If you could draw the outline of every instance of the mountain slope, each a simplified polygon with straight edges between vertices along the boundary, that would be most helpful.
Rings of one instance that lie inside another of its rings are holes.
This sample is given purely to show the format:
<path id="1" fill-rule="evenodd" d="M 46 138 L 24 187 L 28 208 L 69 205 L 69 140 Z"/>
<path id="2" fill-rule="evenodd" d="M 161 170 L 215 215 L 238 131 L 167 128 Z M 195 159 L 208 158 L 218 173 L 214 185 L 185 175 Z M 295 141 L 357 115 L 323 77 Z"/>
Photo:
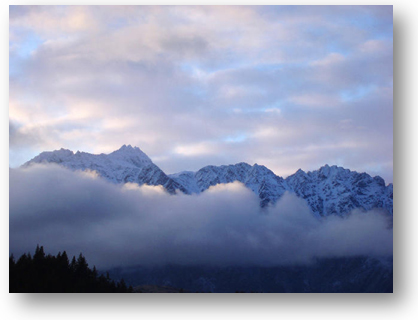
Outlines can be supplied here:
<path id="1" fill-rule="evenodd" d="M 56 163 L 73 170 L 94 170 L 102 177 L 114 183 L 124 183 L 129 182 L 156 186 L 161 185 L 169 192 L 173 194 L 178 190 L 187 194 L 198 194 L 217 184 L 237 181 L 241 182 L 259 196 L 261 207 L 274 204 L 287 190 L 306 200 L 313 214 L 317 216 L 339 215 L 343 216 L 356 208 L 367 210 L 379 208 L 393 214 L 393 184 L 386 186 L 384 181 L 380 176 L 372 177 L 365 173 L 358 173 L 341 167 L 325 165 L 318 170 L 310 172 L 305 172 L 300 169 L 294 174 L 284 179 L 264 166 L 256 164 L 252 166 L 246 163 L 239 163 L 234 165 L 208 166 L 202 168 L 196 172 L 186 171 L 174 174 L 166 175 L 159 167 L 155 165 L 147 155 L 138 148 L 124 145 L 119 149 L 107 155 L 103 154 L 97 155 L 81 152 L 74 152 L 63 149 L 50 152 L 44 152 L 23 165 L 25 167 L 35 163 Z"/>
<path id="2" fill-rule="evenodd" d="M 138 148 L 124 145 L 119 149 L 107 155 L 103 154 L 96 155 L 78 151 L 74 154 L 71 150 L 62 149 L 50 152 L 44 152 L 24 164 L 23 167 L 29 166 L 35 163 L 56 163 L 73 170 L 94 170 L 102 177 L 114 183 L 124 183 L 128 182 L 137 183 L 140 185 L 145 184 L 157 186 L 161 185 L 171 193 L 175 193 L 176 190 L 187 191 L 184 187 L 167 176 L 159 167 L 155 165 L 147 155 Z"/>
<path id="3" fill-rule="evenodd" d="M 307 173 L 300 169 L 294 174 L 284 179 L 276 175 L 266 167 L 258 165 L 251 166 L 245 163 L 239 163 L 235 165 L 221 166 L 207 166 L 194 173 L 189 171 L 168 176 L 183 186 L 190 193 L 200 193 L 212 186 L 221 183 L 227 183 L 238 181 L 243 183 L 260 197 L 260 206 L 264 207 L 269 204 L 273 204 L 287 191 L 292 192 L 306 200 L 313 213 L 317 216 L 338 215 L 343 216 L 355 208 L 369 210 L 375 208 L 381 208 L 393 214 L 393 185 L 386 186 L 384 180 L 380 177 L 372 177 L 365 173 L 358 173 L 341 167 L 325 165 L 318 170 Z"/>
<path id="4" fill-rule="evenodd" d="M 306 173 L 300 169 L 294 174 L 286 178 L 286 181 L 291 190 L 301 197 L 305 199 L 314 213 L 321 216 L 325 216 L 334 214 L 339 215 L 343 215 L 356 208 L 361 208 L 365 210 L 369 210 L 375 208 L 382 208 L 393 214 L 393 185 L 386 186 L 384 181 L 380 176 L 372 177 L 366 173 L 358 173 L 341 167 L 325 165 L 318 170 Z"/>
<path id="5" fill-rule="evenodd" d="M 231 183 L 235 181 L 241 182 L 259 196 L 261 206 L 265 206 L 270 202 L 276 202 L 288 188 L 283 178 L 277 176 L 270 170 L 264 166 L 257 165 L 251 166 L 246 163 L 239 163 L 234 165 L 212 166 L 207 166 L 194 173 L 189 171 L 172 175 L 169 175 L 172 179 L 182 184 L 188 191 L 188 193 L 199 193 L 205 191 L 211 186 L 221 183 Z"/>

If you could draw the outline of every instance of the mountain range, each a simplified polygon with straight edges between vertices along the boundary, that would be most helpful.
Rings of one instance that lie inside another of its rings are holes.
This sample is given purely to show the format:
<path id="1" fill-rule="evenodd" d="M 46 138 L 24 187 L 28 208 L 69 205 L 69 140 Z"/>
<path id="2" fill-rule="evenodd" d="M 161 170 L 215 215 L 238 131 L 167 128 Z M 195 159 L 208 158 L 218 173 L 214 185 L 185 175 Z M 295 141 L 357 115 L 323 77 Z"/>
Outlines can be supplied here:
<path id="1" fill-rule="evenodd" d="M 366 173 L 361 173 L 340 167 L 326 165 L 314 171 L 306 172 L 300 169 L 285 179 L 277 175 L 265 166 L 256 164 L 252 165 L 243 162 L 231 165 L 213 166 L 206 166 L 195 172 L 191 171 L 185 171 L 173 174 L 166 174 L 142 151 L 137 147 L 123 145 L 120 149 L 108 154 L 101 154 L 97 155 L 88 153 L 63 149 L 41 153 L 21 166 L 26 167 L 36 163 L 55 163 L 72 170 L 94 170 L 103 178 L 113 183 L 124 183 L 129 182 L 156 186 L 161 185 L 171 194 L 178 192 L 189 194 L 198 194 L 217 184 L 239 181 L 259 196 L 261 208 L 272 205 L 286 192 L 294 193 L 301 198 L 305 199 L 313 214 L 318 217 L 332 215 L 344 216 L 352 210 L 357 208 L 365 210 L 379 208 L 393 215 L 393 184 L 386 185 L 384 180 L 378 176 L 372 177 Z"/>

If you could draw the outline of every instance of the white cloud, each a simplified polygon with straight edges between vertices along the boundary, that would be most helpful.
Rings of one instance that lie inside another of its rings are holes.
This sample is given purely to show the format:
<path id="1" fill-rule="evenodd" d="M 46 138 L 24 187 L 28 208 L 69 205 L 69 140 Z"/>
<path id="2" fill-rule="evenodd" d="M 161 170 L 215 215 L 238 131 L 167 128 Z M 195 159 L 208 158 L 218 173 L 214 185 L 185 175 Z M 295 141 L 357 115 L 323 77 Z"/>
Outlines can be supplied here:
<path id="1" fill-rule="evenodd" d="M 44 6 L 15 6 L 10 9 L 10 88 L 9 115 L 11 120 L 19 124 L 19 133 L 38 138 L 23 148 L 22 139 L 12 139 L 10 145 L 10 162 L 13 167 L 21 164 L 29 149 L 31 154 L 62 147 L 90 152 L 109 152 L 124 144 L 138 145 L 152 158 L 160 159 L 159 165 L 170 172 L 197 169 L 205 165 L 246 161 L 250 163 L 265 159 L 276 168 L 312 170 L 323 164 L 334 162 L 337 154 L 350 169 L 361 170 L 373 163 L 388 164 L 393 156 L 393 96 L 387 93 L 393 89 L 392 8 L 364 7 L 285 7 L 242 6 L 210 7 L 188 6 L 177 7 L 141 6 L 74 6 L 66 7 Z M 369 147 L 346 153 L 342 147 L 321 154 L 307 153 L 305 146 L 319 141 L 326 145 L 344 145 L 345 141 L 359 140 L 359 134 Z M 249 138 L 241 143 L 231 144 L 223 137 L 234 137 L 238 131 Z M 380 174 L 389 181 L 393 174 L 390 166 L 382 165 Z M 342 130 L 338 125 L 343 119 L 353 119 L 353 127 Z M 24 57 L 18 54 L 19 48 L 33 53 Z"/>
<path id="2" fill-rule="evenodd" d="M 185 145 L 180 145 L 174 148 L 174 152 L 181 155 L 186 156 L 191 156 L 202 155 L 213 154 L 217 152 L 217 149 L 215 144 L 213 143 L 207 142 L 203 142 L 201 143 Z"/>

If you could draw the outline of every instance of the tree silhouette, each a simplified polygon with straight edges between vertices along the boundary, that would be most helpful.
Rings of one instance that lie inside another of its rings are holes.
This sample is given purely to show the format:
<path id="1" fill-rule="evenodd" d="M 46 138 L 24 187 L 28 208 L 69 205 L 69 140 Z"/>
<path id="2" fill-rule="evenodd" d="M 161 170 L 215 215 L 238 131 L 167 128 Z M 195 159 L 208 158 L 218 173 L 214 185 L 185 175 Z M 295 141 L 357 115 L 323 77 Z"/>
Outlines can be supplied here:
<path id="1" fill-rule="evenodd" d="M 9 291 L 12 292 L 107 292 L 133 292 L 132 286 L 128 287 L 123 279 L 119 282 L 115 283 L 108 275 L 99 275 L 95 266 L 92 270 L 88 268 L 88 264 L 86 258 L 80 253 L 77 259 L 73 257 L 70 263 L 66 252 L 58 253 L 57 256 L 45 255 L 44 248 L 38 245 L 35 250 L 34 258 L 29 254 L 23 254 L 16 262 L 13 253 L 9 258 Z"/>

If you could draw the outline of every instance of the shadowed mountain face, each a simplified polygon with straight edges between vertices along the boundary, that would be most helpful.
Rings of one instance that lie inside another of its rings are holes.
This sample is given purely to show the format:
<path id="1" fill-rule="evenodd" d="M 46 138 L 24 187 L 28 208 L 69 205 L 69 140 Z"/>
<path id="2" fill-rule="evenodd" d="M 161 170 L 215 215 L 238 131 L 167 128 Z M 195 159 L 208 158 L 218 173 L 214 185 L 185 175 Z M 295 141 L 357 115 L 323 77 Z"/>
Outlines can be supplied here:
<path id="1" fill-rule="evenodd" d="M 212 166 L 207 166 L 195 172 L 187 171 L 169 175 L 165 174 L 159 167 L 155 165 L 147 155 L 138 148 L 124 145 L 120 149 L 108 154 L 96 155 L 77 151 L 76 153 L 63 149 L 50 152 L 44 152 L 24 164 L 23 168 L 36 163 L 55 163 L 73 170 L 94 170 L 102 177 L 113 183 L 124 183 L 129 182 L 156 186 L 161 185 L 172 195 L 178 190 L 187 194 L 198 194 L 219 183 L 241 182 L 259 196 L 261 207 L 274 204 L 287 190 L 306 200 L 313 214 L 319 216 L 337 215 L 342 216 L 357 208 L 368 210 L 375 208 L 380 208 L 389 213 L 393 214 L 393 184 L 386 186 L 384 180 L 380 176 L 372 177 L 366 173 L 358 173 L 341 167 L 325 165 L 318 170 L 310 172 L 305 172 L 300 169 L 294 174 L 284 179 L 264 166 L 256 164 L 252 166 L 246 163 L 239 163 L 234 165 Z"/>

